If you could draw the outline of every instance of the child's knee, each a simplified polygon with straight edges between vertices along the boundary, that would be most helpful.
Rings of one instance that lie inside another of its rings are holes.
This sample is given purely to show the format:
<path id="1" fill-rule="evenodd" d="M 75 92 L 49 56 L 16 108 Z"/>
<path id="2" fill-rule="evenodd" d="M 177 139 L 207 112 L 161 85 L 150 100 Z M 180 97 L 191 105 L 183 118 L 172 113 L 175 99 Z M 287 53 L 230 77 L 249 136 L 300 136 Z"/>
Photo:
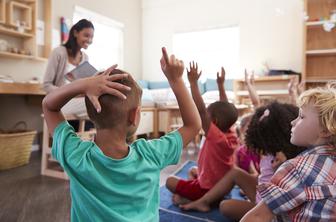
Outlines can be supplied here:
<path id="1" fill-rule="evenodd" d="M 219 209 L 222 215 L 227 215 L 231 209 L 230 210 L 230 206 L 225 202 L 227 201 L 221 201 L 219 207 Z"/>

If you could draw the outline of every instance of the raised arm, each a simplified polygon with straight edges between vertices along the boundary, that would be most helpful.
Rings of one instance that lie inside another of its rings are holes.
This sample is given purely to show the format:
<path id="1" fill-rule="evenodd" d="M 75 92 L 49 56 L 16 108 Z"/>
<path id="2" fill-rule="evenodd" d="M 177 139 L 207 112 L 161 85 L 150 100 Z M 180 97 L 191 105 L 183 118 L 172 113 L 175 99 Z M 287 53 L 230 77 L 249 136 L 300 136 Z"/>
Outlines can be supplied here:
<path id="1" fill-rule="evenodd" d="M 190 65 L 189 70 L 187 68 L 188 80 L 189 80 L 191 89 L 192 97 L 196 105 L 199 114 L 201 118 L 203 131 L 205 131 L 204 132 L 206 136 L 211 122 L 211 121 L 209 117 L 202 97 L 199 90 L 198 85 L 198 80 L 201 75 L 201 72 L 198 72 L 198 64 L 194 62 L 193 62 L 188 65 Z"/>
<path id="2" fill-rule="evenodd" d="M 304 86 L 304 82 L 299 83 L 299 79 L 298 76 L 295 76 L 293 79 L 292 77 L 288 85 L 289 101 L 290 103 L 295 105 L 296 104 L 296 100 L 303 90 Z"/>
<path id="3" fill-rule="evenodd" d="M 227 103 L 228 99 L 225 91 L 225 84 L 224 86 L 225 80 L 225 72 L 224 67 L 221 67 L 221 73 L 220 75 L 218 71 L 217 74 L 217 82 L 219 93 L 220 101 L 226 101 Z"/>
<path id="4" fill-rule="evenodd" d="M 161 69 L 167 78 L 170 85 L 176 97 L 179 107 L 181 115 L 183 122 L 183 126 L 178 129 L 182 137 L 183 141 L 183 148 L 199 133 L 201 126 L 201 121 L 199 116 L 197 112 L 197 109 L 183 81 L 182 76 L 184 70 L 184 66 L 183 61 L 176 59 L 174 55 L 171 55 L 169 58 L 165 48 L 162 48 L 162 57 L 160 61 L 161 65 Z"/>
<path id="5" fill-rule="evenodd" d="M 250 76 L 247 72 L 245 68 L 245 82 L 247 89 L 249 93 L 249 96 L 254 107 L 254 109 L 255 109 L 260 106 L 260 99 L 256 91 L 254 84 L 254 75 L 253 71 L 251 75 Z"/>
<path id="6" fill-rule="evenodd" d="M 130 88 L 126 86 L 119 83 L 112 82 L 119 79 L 126 78 L 129 74 L 121 74 L 109 75 L 112 70 L 117 66 L 115 65 L 107 70 L 102 74 L 91 77 L 78 80 L 66 85 L 56 89 L 50 93 L 43 99 L 42 106 L 44 115 L 50 134 L 53 135 L 54 130 L 60 122 L 64 121 L 65 119 L 60 109 L 71 99 L 81 94 L 86 94 L 93 104 L 99 113 L 101 108 L 98 100 L 99 96 L 105 94 L 109 94 L 117 96 L 124 99 L 127 97 L 118 90 L 130 90 Z"/>

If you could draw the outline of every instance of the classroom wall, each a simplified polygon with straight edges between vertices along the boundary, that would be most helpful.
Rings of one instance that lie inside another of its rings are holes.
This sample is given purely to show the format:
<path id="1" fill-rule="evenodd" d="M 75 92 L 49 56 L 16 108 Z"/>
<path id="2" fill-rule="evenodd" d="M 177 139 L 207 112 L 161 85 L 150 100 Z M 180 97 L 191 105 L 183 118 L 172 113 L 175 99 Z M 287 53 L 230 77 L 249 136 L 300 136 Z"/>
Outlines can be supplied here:
<path id="1" fill-rule="evenodd" d="M 143 44 L 142 58 L 143 64 L 143 79 L 150 80 L 159 80 L 163 78 L 159 63 L 161 55 L 160 47 L 166 46 L 171 53 L 173 33 L 195 31 L 205 29 L 235 25 L 239 25 L 240 29 L 240 65 L 243 71 L 243 67 L 261 72 L 263 62 L 267 61 L 270 67 L 276 69 L 291 69 L 300 72 L 302 64 L 303 28 L 302 29 L 303 13 L 303 0 L 227 0 L 209 0 L 205 1 L 201 0 L 143 0 L 142 8 L 143 8 L 142 24 L 143 28 L 143 36 L 142 40 Z"/>
<path id="2" fill-rule="evenodd" d="M 141 9 L 141 1 L 137 0 L 101 0 L 97 1 L 87 0 L 58 0 L 53 2 L 52 11 L 52 27 L 59 30 L 60 26 L 59 24 L 61 16 L 71 19 L 75 5 L 83 7 L 118 21 L 124 24 L 124 69 L 133 73 L 137 79 L 142 70 L 141 59 L 141 49 L 142 39 L 141 18 L 142 14 Z M 41 109 L 39 105 L 29 103 L 25 97 L 21 96 L 0 97 L 2 107 L 0 110 L 1 121 L 0 122 L 0 129 L 6 129 L 11 127 L 17 120 L 23 120 L 27 122 L 29 127 L 42 131 L 42 122 L 40 117 Z M 46 62 L 27 60 L 19 60 L 0 58 L 0 74 L 7 75 L 11 75 L 15 81 L 26 81 L 34 77 L 39 77 L 42 81 L 46 65 Z M 12 111 L 15 106 L 15 112 Z"/>

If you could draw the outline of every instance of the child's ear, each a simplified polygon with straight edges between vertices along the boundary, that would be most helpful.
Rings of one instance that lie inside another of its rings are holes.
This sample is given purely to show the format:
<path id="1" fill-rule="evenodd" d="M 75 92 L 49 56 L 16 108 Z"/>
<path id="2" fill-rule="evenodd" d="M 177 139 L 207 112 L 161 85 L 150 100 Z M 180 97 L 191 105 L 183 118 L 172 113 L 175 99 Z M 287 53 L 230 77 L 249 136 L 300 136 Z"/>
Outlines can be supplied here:
<path id="1" fill-rule="evenodd" d="M 137 124 L 137 120 L 140 116 L 141 107 L 139 106 L 137 106 L 137 107 L 131 110 L 130 110 L 129 114 L 129 118 L 128 120 L 129 124 L 135 126 Z"/>
<path id="2" fill-rule="evenodd" d="M 320 133 L 320 136 L 323 138 L 327 138 L 331 136 L 332 136 L 332 132 L 331 134 L 327 129 L 323 129 Z"/>

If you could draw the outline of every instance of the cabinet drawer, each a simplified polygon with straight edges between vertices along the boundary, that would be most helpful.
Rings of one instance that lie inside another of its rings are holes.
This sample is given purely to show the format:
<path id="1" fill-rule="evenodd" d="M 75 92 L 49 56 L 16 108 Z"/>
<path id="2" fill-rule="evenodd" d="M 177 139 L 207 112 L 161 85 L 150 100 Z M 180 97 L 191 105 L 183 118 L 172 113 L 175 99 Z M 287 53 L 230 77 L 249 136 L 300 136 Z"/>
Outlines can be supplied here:
<path id="1" fill-rule="evenodd" d="M 154 129 L 153 128 L 153 118 L 154 116 L 152 111 L 142 111 L 141 113 L 141 117 L 140 121 L 139 126 L 136 132 L 137 135 L 141 134 L 152 133 Z"/>

